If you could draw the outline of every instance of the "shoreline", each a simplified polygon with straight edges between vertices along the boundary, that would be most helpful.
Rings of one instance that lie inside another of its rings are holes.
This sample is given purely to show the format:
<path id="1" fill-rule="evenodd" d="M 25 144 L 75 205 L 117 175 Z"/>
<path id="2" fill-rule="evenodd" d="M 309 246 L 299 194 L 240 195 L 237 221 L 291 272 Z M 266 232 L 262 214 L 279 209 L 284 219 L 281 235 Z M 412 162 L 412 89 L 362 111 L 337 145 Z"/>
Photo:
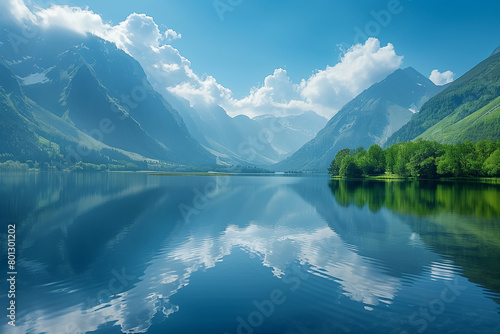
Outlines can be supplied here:
<path id="1" fill-rule="evenodd" d="M 481 183 L 500 184 L 500 177 L 451 177 L 431 178 L 403 177 L 395 175 L 381 175 L 377 176 L 365 176 L 354 178 L 345 177 L 337 176 L 331 176 L 331 179 L 336 180 L 358 180 L 381 181 L 429 181 L 452 182 L 462 182 Z"/>

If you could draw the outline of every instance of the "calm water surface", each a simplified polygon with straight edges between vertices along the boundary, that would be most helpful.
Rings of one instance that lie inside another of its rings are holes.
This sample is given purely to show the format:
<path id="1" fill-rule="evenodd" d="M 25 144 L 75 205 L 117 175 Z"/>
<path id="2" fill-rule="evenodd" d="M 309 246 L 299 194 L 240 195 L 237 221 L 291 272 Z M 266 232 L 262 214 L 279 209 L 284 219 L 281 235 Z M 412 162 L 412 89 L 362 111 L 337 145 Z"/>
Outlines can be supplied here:
<path id="1" fill-rule="evenodd" d="M 7 224 L 16 224 L 17 245 L 16 328 L 8 326 L 5 312 L 0 328 L 1 333 L 299 333 L 500 333 L 500 186 L 466 183 L 330 181 L 327 176 L 151 176 L 135 174 L 57 174 L 45 173 L 7 174 L 0 174 L 0 237 L 3 245 L 7 244 Z M 0 301 L 4 311 L 8 305 L 6 281 L 2 279 Z M 5 276 L 7 270 L 6 246 L 0 258 Z"/>

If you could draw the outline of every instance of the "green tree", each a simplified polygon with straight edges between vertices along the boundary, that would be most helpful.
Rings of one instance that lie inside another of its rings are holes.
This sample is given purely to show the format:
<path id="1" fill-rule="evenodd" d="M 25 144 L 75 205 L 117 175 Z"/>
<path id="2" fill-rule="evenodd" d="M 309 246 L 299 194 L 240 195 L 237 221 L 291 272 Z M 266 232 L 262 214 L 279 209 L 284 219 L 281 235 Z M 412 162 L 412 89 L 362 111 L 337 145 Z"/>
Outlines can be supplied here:
<path id="1" fill-rule="evenodd" d="M 371 172 L 375 175 L 385 174 L 386 158 L 383 149 L 379 146 L 375 144 L 368 149 L 368 161 L 373 171 Z"/>
<path id="2" fill-rule="evenodd" d="M 420 178 L 435 178 L 439 176 L 472 177 L 479 176 L 496 176 L 499 172 L 498 151 L 500 151 L 500 141 L 482 140 L 474 144 L 469 141 L 454 145 L 442 144 L 435 141 L 418 140 L 414 142 L 399 143 L 391 146 L 384 150 L 377 145 L 372 145 L 367 151 L 360 147 L 356 150 L 344 149 L 338 152 L 329 169 L 329 173 L 346 177 L 357 177 L 363 175 L 375 175 L 387 172 L 394 173 L 404 177 L 410 176 Z"/>
<path id="3" fill-rule="evenodd" d="M 369 175 L 373 174 L 373 167 L 370 163 L 368 157 L 368 153 L 364 148 L 360 147 L 356 149 L 356 153 L 354 156 L 354 161 L 356 165 L 356 166 L 360 168 L 362 172 L 362 174 Z"/>
<path id="4" fill-rule="evenodd" d="M 348 155 L 351 155 L 351 150 L 347 148 L 341 149 L 343 150 L 338 151 L 336 155 L 334 160 L 331 163 L 329 168 L 328 169 L 328 173 L 333 175 L 336 176 L 340 174 L 340 169 L 341 163 L 344 157 Z"/>
<path id="5" fill-rule="evenodd" d="M 482 169 L 485 175 L 492 176 L 500 176 L 500 149 L 496 149 L 485 161 L 482 167 Z"/>
<path id="6" fill-rule="evenodd" d="M 351 155 L 346 155 L 342 160 L 341 166 L 340 169 L 340 176 L 345 177 L 358 177 L 362 176 L 362 171 L 360 167 L 355 163 L 355 158 Z"/>
<path id="7" fill-rule="evenodd" d="M 435 164 L 435 158 L 441 156 L 443 153 L 443 151 L 440 144 L 434 141 L 417 140 L 413 145 L 410 156 L 410 160 L 407 164 L 411 176 L 427 178 L 432 177 L 436 177 L 433 174 L 434 167 L 430 166 L 431 161 Z M 430 161 L 429 158 L 434 158 Z M 423 167 L 427 170 L 422 170 Z"/>
<path id="8" fill-rule="evenodd" d="M 481 175 L 487 176 L 487 173 L 484 172 L 483 167 L 485 162 L 497 148 L 497 144 L 493 141 L 482 140 L 475 143 L 475 148 L 476 160 L 474 164 L 474 169 Z"/>
<path id="9" fill-rule="evenodd" d="M 393 145 L 384 150 L 385 155 L 386 167 L 386 171 L 390 173 L 395 173 L 395 167 L 399 150 L 399 146 L 402 145 L 398 143 Z"/>
<path id="10" fill-rule="evenodd" d="M 408 142 L 406 143 L 402 143 L 399 148 L 395 165 L 394 170 L 395 168 L 395 173 L 401 176 L 406 177 L 411 176 L 410 166 L 410 162 L 414 148 L 414 142 Z"/>
<path id="11" fill-rule="evenodd" d="M 469 140 L 463 143 L 455 145 L 447 145 L 445 148 L 445 153 L 439 161 L 437 170 L 440 175 L 452 175 L 456 177 L 475 176 L 479 174 L 478 166 L 475 163 L 476 160 L 475 147 Z"/>
<path id="12" fill-rule="evenodd" d="M 419 172 L 418 177 L 423 178 L 428 178 L 432 179 L 437 177 L 437 168 L 436 164 L 435 159 L 434 157 L 428 157 L 428 158 L 421 162 L 419 166 Z"/>

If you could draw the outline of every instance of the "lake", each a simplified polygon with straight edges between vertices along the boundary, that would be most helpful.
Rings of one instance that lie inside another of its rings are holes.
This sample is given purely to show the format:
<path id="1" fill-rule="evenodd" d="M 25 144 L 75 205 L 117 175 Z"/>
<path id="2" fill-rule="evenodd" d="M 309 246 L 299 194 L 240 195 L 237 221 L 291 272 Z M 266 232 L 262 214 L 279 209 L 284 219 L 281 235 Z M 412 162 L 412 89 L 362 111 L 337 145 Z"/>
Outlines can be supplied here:
<path id="1" fill-rule="evenodd" d="M 9 283 L 2 279 L 2 333 L 331 333 L 500 333 L 500 186 L 489 184 L 403 181 L 389 182 L 365 181 L 331 181 L 327 175 L 239 176 L 162 176 L 133 173 L 72 174 L 40 173 L 4 174 L 0 175 L 0 208 L 2 252 L 1 257 L 2 268 L 7 272 L 7 226 L 15 223 L 16 245 L 16 280 L 15 284 L 16 328 L 7 324 Z"/>

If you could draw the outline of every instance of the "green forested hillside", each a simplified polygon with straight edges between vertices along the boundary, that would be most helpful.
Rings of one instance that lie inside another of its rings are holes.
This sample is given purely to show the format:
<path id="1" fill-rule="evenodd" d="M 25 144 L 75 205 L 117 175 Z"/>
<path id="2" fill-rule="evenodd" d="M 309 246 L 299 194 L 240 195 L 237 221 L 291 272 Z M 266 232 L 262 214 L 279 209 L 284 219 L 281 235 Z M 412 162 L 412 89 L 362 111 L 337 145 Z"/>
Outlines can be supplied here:
<path id="1" fill-rule="evenodd" d="M 464 142 L 466 139 L 475 142 L 483 139 L 490 140 L 496 140 L 500 138 L 500 97 L 498 97 L 482 108 L 468 116 L 457 121 L 458 116 L 454 113 L 448 116 L 444 119 L 433 126 L 418 137 L 419 138 L 453 144 Z"/>
<path id="2" fill-rule="evenodd" d="M 500 52 L 491 56 L 476 66 L 423 105 L 419 113 L 414 115 L 408 123 L 390 137 L 386 144 L 386 146 L 415 139 L 429 129 L 432 136 L 423 135 L 423 138 L 429 138 L 444 142 L 456 142 L 452 135 L 464 131 L 460 136 L 460 141 L 466 140 L 493 139 L 498 139 L 498 111 L 491 111 L 487 116 L 480 119 L 478 118 L 492 109 L 481 109 L 500 96 Z M 455 124 L 463 120 L 461 124 L 455 126 Z M 469 115 L 473 117 L 465 120 Z M 474 131 L 480 131 L 479 135 Z M 476 116 L 471 115 L 478 112 Z"/>

